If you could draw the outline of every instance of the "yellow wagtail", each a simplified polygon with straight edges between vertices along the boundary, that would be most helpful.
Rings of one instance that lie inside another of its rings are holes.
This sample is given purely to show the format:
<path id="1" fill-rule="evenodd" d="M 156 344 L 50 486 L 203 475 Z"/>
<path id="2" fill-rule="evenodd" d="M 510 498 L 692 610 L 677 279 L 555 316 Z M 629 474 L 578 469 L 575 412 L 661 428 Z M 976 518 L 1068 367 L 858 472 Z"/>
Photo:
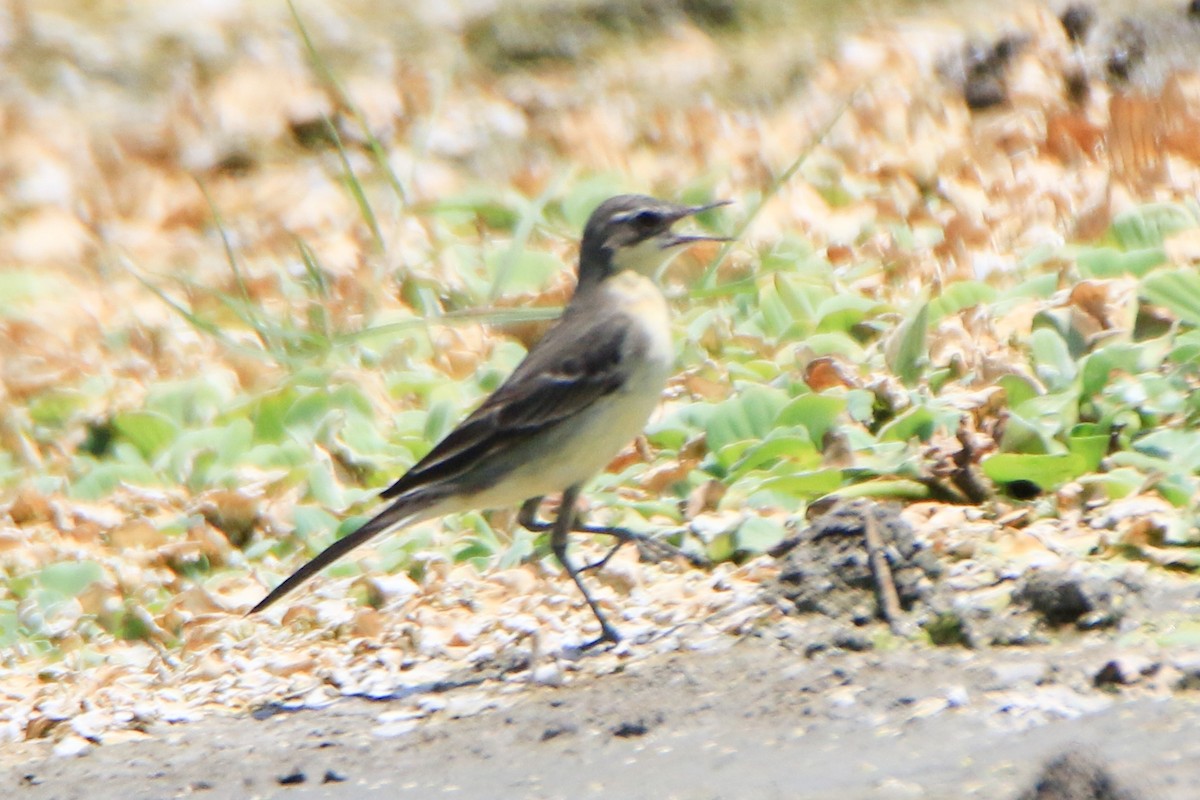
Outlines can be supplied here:
<path id="1" fill-rule="evenodd" d="M 277 586 L 250 613 L 267 608 L 330 563 L 382 531 L 457 512 L 522 504 L 519 522 L 532 530 L 551 530 L 551 548 L 594 612 L 602 633 L 583 648 L 620 639 L 589 592 L 567 553 L 567 535 L 571 530 L 616 535 L 621 542 L 646 538 L 618 528 L 575 526 L 575 505 L 582 486 L 641 431 L 660 398 L 674 361 L 667 303 L 652 278 L 682 245 L 721 237 L 674 234 L 671 226 L 683 218 L 720 205 L 684 206 L 639 195 L 621 195 L 604 201 L 589 217 L 582 238 L 576 291 L 559 320 L 531 350 L 508 379 L 471 414 L 404 475 L 381 494 L 390 504 L 356 531 L 336 541 Z M 542 496 L 562 491 L 557 518 L 552 526 L 535 518 Z"/>

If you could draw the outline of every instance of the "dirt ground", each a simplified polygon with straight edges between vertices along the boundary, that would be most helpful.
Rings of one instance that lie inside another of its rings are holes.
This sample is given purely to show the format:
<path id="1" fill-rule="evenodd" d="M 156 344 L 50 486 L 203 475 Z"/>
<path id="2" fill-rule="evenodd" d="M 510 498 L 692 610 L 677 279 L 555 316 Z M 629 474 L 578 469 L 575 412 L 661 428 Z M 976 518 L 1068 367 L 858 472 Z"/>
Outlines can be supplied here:
<path id="1" fill-rule="evenodd" d="M 958 651 L 831 655 L 808 660 L 783 641 L 752 637 L 719 651 L 652 657 L 601 680 L 567 688 L 537 688 L 510 699 L 512 705 L 460 719 L 439 718 L 400 735 L 377 736 L 388 704 L 351 699 L 322 710 L 272 716 L 217 718 L 165 730 L 148 742 L 100 748 L 81 758 L 35 758 L 9 771 L 10 798 L 331 797 L 693 798 L 1010 798 L 1031 784 L 1048 756 L 1080 748 L 1107 766 L 1120 782 L 1148 798 L 1191 798 L 1200 793 L 1200 741 L 1188 734 L 1200 721 L 1195 697 L 1136 698 L 1090 690 L 1087 676 L 1109 657 L 1112 647 L 1066 648 L 982 654 Z M 1042 696 L 1047 708 L 1031 709 L 1004 700 L 1020 691 Z M 451 705 L 458 695 L 458 689 L 442 695 Z"/>
<path id="2" fill-rule="evenodd" d="M 207 718 L 195 723 L 151 728 L 145 741 L 94 748 L 77 757 L 52 756 L 47 746 L 28 745 L 5 754 L 8 797 L 24 800 L 87 798 L 246 797 L 689 798 L 1123 798 L 1189 799 L 1200 794 L 1200 741 L 1192 733 L 1200 723 L 1200 694 L 1192 689 L 1200 662 L 1188 645 L 1149 644 L 1145 632 L 1173 628 L 1165 619 L 1175 612 L 1191 613 L 1200 597 L 1194 582 L 1157 579 L 1121 633 L 1064 633 L 1049 643 L 1001 648 L 928 647 L 899 642 L 860 652 L 839 621 L 821 615 L 789 616 L 749 636 L 720 638 L 704 650 L 654 654 L 654 642 L 580 657 L 598 663 L 600 676 L 547 682 L 539 669 L 516 671 L 504 680 L 465 677 L 448 685 L 412 688 L 433 713 L 419 721 L 388 700 L 346 698 L 321 709 Z M 1046 763 L 1062 753 L 1074 754 L 1074 788 L 1031 794 Z M 861 636 L 886 641 L 882 624 L 858 627 Z"/>

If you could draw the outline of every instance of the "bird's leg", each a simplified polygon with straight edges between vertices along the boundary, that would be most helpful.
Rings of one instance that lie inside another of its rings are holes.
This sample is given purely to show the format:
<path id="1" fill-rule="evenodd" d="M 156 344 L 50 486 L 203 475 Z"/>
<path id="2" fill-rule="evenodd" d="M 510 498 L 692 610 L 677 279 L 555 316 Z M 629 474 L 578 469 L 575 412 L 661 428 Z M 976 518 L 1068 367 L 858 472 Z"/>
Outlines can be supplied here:
<path id="1" fill-rule="evenodd" d="M 591 595 L 582 580 L 579 569 L 572 564 L 567 553 L 567 537 L 572 529 L 575 507 L 581 486 L 576 485 L 564 490 L 561 500 L 558 515 L 551 532 L 551 549 L 582 594 L 600 624 L 601 632 L 599 637 L 582 645 L 581 649 L 586 650 L 605 642 L 617 643 L 621 640 L 618 632 L 612 627 Z M 531 504 L 528 500 L 522 508 L 522 515 Z"/>
<path id="2" fill-rule="evenodd" d="M 601 559 L 581 567 L 581 571 L 588 571 L 604 567 L 624 544 L 632 542 L 637 546 L 640 556 L 646 561 L 660 561 L 668 558 L 681 557 L 687 560 L 692 566 L 703 567 L 710 565 L 703 557 L 688 553 L 668 543 L 646 534 L 619 527 L 594 525 L 589 523 L 578 524 L 577 520 L 572 523 L 571 532 L 613 536 L 618 542 Z M 538 518 L 537 513 L 543 497 L 534 497 L 525 501 L 518 514 L 518 522 L 528 530 L 535 532 L 545 532 L 554 527 L 552 523 Z"/>
<path id="3" fill-rule="evenodd" d="M 537 496 L 528 499 L 523 503 L 518 513 L 517 521 L 520 525 L 530 531 L 540 533 L 551 529 L 552 523 L 539 519 L 537 514 L 543 497 Z"/>

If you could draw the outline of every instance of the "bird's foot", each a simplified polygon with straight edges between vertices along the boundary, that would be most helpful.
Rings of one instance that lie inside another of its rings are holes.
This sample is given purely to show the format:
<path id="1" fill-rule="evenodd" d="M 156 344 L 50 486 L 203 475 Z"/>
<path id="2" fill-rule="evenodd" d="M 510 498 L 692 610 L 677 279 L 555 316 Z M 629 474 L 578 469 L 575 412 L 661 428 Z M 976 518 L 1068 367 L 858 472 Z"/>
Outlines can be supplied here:
<path id="1" fill-rule="evenodd" d="M 621 637 L 617 630 L 605 621 L 602 624 L 601 634 L 597 637 L 579 646 L 579 652 L 585 652 L 603 644 L 619 645 L 621 641 Z"/>
<path id="2" fill-rule="evenodd" d="M 588 571 L 603 568 L 624 544 L 633 543 L 637 547 L 641 560 L 655 562 L 676 558 L 682 558 L 688 561 L 692 566 L 700 568 L 711 566 L 710 562 L 704 557 L 685 551 L 657 537 L 621 528 L 611 527 L 587 526 L 579 532 L 614 536 L 618 542 L 600 559 L 582 567 L 580 571 Z"/>

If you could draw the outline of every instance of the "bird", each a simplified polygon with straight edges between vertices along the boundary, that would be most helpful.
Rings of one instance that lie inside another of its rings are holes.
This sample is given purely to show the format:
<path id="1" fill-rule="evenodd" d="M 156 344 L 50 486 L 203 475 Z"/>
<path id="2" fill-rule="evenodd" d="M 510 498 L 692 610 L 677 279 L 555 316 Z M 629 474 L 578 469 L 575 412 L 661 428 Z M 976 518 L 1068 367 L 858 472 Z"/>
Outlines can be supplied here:
<path id="1" fill-rule="evenodd" d="M 726 204 L 684 205 L 634 193 L 608 198 L 593 210 L 582 232 L 574 293 L 559 318 L 499 387 L 421 459 L 379 495 L 385 507 L 356 530 L 331 544 L 274 588 L 248 615 L 271 606 L 326 566 L 382 532 L 463 511 L 520 506 L 518 522 L 533 531 L 550 531 L 550 548 L 588 604 L 600 626 L 600 635 L 580 646 L 581 650 L 622 640 L 582 581 L 582 571 L 603 565 L 624 542 L 647 543 L 649 537 L 619 528 L 576 524 L 576 506 L 585 482 L 599 472 L 642 430 L 660 399 L 675 362 L 668 305 L 655 279 L 668 260 L 685 247 L 699 241 L 729 241 L 724 237 L 673 232 L 675 222 Z M 595 564 L 579 568 L 568 554 L 568 534 L 573 531 L 614 535 L 617 547 Z M 537 513 L 544 496 L 562 493 L 554 523 L 538 520 Z"/>

